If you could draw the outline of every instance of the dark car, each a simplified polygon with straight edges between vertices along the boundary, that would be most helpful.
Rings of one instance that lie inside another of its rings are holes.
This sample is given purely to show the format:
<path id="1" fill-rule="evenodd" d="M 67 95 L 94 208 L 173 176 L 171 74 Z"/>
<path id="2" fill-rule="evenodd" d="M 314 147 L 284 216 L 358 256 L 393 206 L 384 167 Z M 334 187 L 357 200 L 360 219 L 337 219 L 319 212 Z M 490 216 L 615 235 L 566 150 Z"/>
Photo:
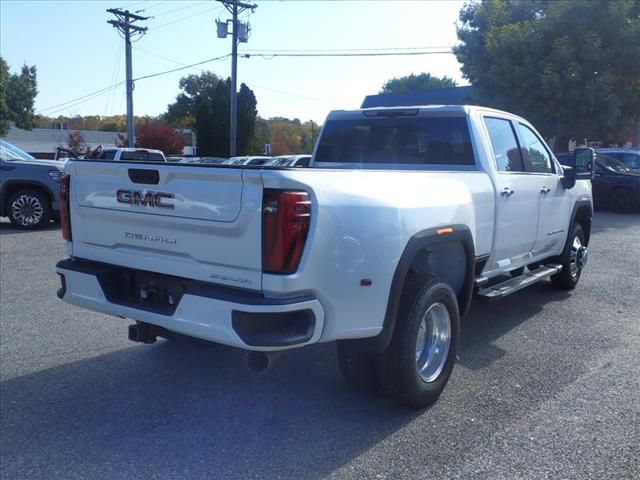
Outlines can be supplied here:
<path id="1" fill-rule="evenodd" d="M 597 155 L 594 170 L 594 177 L 592 181 L 594 200 L 597 206 L 600 199 L 602 206 L 608 208 L 613 211 L 623 213 L 637 211 L 640 205 L 640 171 L 630 169 L 620 161 L 613 157 L 606 155 Z"/>
<path id="2" fill-rule="evenodd" d="M 615 212 L 626 213 L 638 210 L 640 203 L 640 172 L 631 169 L 615 158 L 607 155 L 597 154 L 595 162 L 594 175 L 592 183 L 594 203 L 596 207 L 609 209 Z M 556 154 L 557 159 L 564 165 L 572 154 L 562 154 Z"/>
<path id="3" fill-rule="evenodd" d="M 24 229 L 34 229 L 46 226 L 51 219 L 59 217 L 59 185 L 57 181 L 62 175 L 65 162 L 50 160 L 38 160 L 22 150 L 4 140 L 0 140 L 0 216 L 7 216 L 16 227 Z"/>
<path id="4" fill-rule="evenodd" d="M 612 148 L 605 148 L 601 149 L 597 149 L 596 154 L 600 155 L 604 155 L 612 157 L 618 160 L 624 164 L 628 168 L 634 170 L 640 171 L 640 150 L 636 149 Z"/>
<path id="5" fill-rule="evenodd" d="M 221 164 L 227 160 L 226 158 L 220 157 L 202 157 L 198 162 L 198 163 L 207 164 Z"/>

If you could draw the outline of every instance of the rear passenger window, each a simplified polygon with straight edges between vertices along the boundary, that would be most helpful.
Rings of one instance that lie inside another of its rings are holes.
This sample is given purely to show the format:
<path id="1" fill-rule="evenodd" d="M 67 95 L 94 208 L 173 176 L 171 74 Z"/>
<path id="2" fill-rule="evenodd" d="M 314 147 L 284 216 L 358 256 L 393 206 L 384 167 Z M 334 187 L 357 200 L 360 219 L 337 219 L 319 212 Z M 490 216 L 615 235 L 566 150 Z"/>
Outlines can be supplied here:
<path id="1" fill-rule="evenodd" d="M 121 160 L 132 161 L 149 161 L 148 155 L 146 151 L 123 151 L 121 156 Z"/>
<path id="2" fill-rule="evenodd" d="M 475 162 L 466 117 L 417 117 L 344 119 L 346 120 L 330 120 L 324 127 L 315 159 L 316 163 L 344 163 L 393 165 L 460 165 L 473 166 Z"/>
<path id="3" fill-rule="evenodd" d="M 537 173 L 553 173 L 552 161 L 550 155 L 537 135 L 526 125 L 520 124 L 518 126 L 521 137 L 523 143 L 522 147 L 526 171 Z"/>
<path id="4" fill-rule="evenodd" d="M 519 146 L 511 122 L 505 119 L 485 117 L 484 120 L 491 142 L 494 154 L 497 170 L 503 172 L 524 172 L 524 166 Z"/>
<path id="5" fill-rule="evenodd" d="M 161 154 L 153 152 L 149 152 L 148 155 L 150 161 L 159 162 L 164 162 L 165 160 L 163 156 Z"/>
<path id="6" fill-rule="evenodd" d="M 628 168 L 635 169 L 640 169 L 640 155 L 631 153 L 625 153 L 623 156 L 622 160 Z"/>
<path id="7" fill-rule="evenodd" d="M 105 150 L 101 156 L 98 158 L 108 160 L 113 160 L 115 159 L 116 151 L 114 150 Z"/>

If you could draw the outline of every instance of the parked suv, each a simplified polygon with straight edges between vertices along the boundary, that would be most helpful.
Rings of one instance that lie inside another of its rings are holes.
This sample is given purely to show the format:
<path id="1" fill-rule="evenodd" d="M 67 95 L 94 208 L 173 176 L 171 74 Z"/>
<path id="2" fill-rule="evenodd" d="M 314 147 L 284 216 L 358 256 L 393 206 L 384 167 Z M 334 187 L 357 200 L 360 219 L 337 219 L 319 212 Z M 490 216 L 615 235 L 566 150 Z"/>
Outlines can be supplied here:
<path id="1" fill-rule="evenodd" d="M 595 150 L 598 155 L 606 155 L 614 158 L 618 160 L 623 163 L 626 167 L 632 170 L 640 171 L 640 150 L 636 149 L 616 148 L 603 148 Z"/>
<path id="2" fill-rule="evenodd" d="M 597 154 L 594 167 L 594 175 L 592 181 L 592 193 L 595 207 L 605 208 L 618 213 L 628 213 L 637 211 L 640 205 L 640 170 L 634 170 L 629 168 L 619 160 L 609 155 Z M 562 164 L 569 165 L 573 158 L 573 153 L 560 153 L 555 156 Z"/>
<path id="3" fill-rule="evenodd" d="M 21 229 L 36 229 L 46 226 L 52 218 L 59 218 L 59 186 L 57 182 L 62 175 L 65 162 L 46 160 L 38 160 L 22 150 L 4 140 L 0 140 L 0 216 L 5 216 L 9 218 L 12 224 Z"/>

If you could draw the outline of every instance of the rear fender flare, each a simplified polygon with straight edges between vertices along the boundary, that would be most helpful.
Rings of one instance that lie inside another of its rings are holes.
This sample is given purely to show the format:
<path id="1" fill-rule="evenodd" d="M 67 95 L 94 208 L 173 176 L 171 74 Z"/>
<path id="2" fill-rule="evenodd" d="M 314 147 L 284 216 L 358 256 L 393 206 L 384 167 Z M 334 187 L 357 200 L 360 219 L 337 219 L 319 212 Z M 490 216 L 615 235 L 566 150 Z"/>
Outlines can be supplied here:
<path id="1" fill-rule="evenodd" d="M 444 234 L 436 233 L 444 227 L 435 227 L 420 231 L 411 237 L 406 246 L 396 267 L 391 284 L 383 326 L 381 333 L 375 337 L 361 340 L 363 348 L 368 351 L 381 352 L 385 350 L 391 341 L 395 328 L 396 320 L 405 283 L 410 271 L 410 268 L 420 251 L 442 244 L 458 242 L 462 244 L 465 257 L 465 263 L 464 282 L 458 296 L 458 302 L 461 315 L 466 314 L 469 309 L 472 297 L 475 272 L 475 249 L 472 235 L 468 227 L 464 225 L 451 225 L 453 232 Z"/>

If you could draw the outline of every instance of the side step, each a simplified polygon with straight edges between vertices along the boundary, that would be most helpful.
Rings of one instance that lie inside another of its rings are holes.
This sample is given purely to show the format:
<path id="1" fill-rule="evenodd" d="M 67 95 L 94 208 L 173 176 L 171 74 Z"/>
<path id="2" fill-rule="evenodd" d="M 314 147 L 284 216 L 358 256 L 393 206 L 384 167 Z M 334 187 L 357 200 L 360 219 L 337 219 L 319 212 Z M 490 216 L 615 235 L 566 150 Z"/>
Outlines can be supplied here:
<path id="1" fill-rule="evenodd" d="M 516 292 L 524 288 L 547 278 L 554 274 L 559 273 L 562 269 L 562 265 L 556 264 L 549 264 L 542 266 L 531 272 L 526 272 L 519 276 L 494 285 L 478 289 L 477 295 L 490 300 L 497 300 Z"/>

